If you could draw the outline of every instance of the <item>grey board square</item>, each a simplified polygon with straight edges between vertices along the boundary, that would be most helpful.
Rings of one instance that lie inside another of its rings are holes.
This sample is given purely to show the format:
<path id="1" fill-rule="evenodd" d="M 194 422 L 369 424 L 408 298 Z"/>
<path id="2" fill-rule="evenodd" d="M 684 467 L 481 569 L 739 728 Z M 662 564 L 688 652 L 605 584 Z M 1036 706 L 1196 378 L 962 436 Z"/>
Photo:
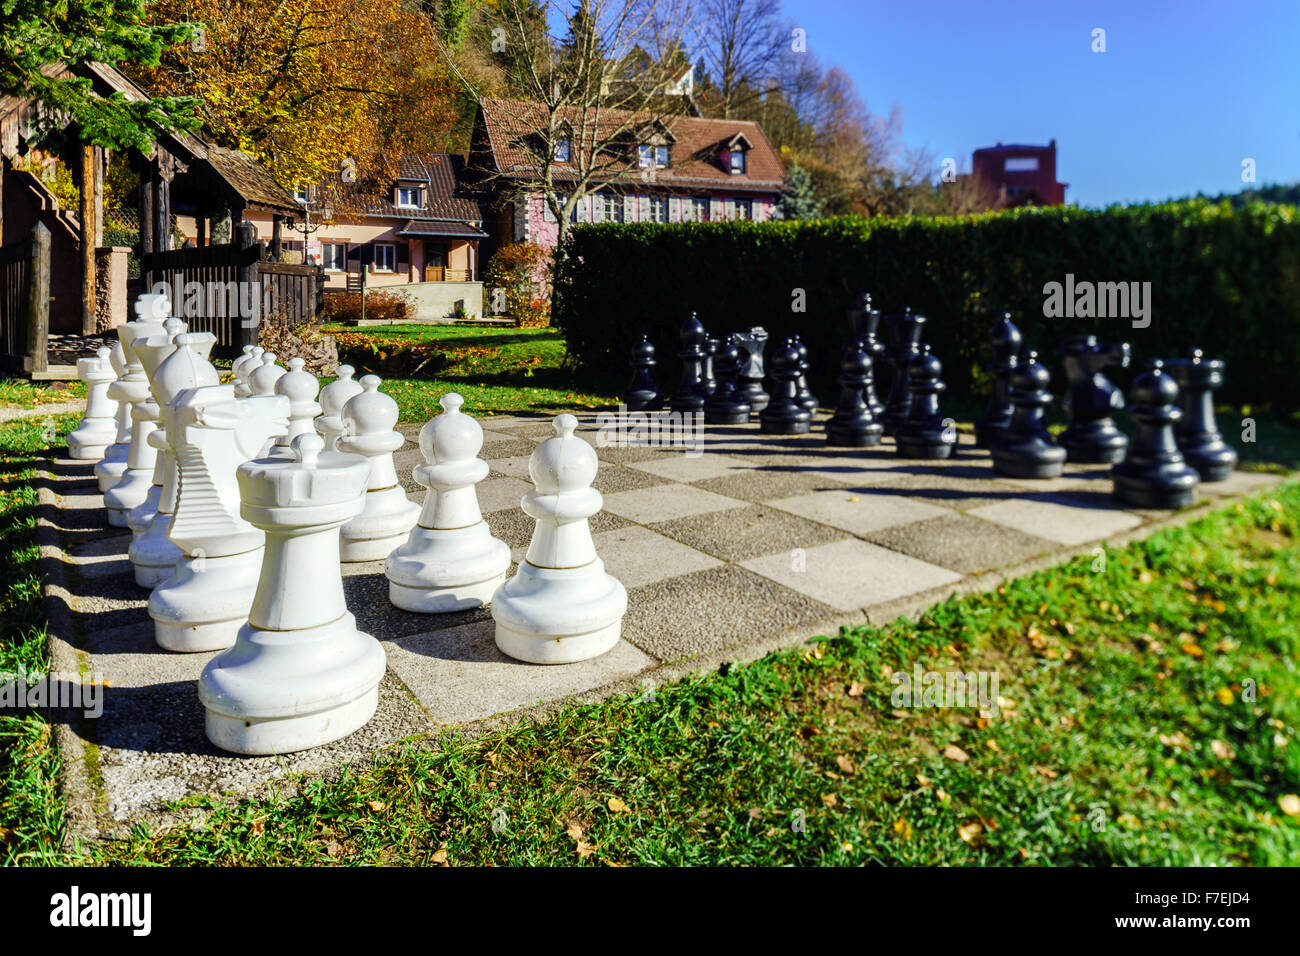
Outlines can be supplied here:
<path id="1" fill-rule="evenodd" d="M 871 488 L 836 488 L 773 501 L 771 506 L 860 536 L 884 528 L 951 513 L 946 509 L 900 496 L 892 486 L 882 490 Z"/>
<path id="2" fill-rule="evenodd" d="M 358 629 L 381 640 L 387 640 L 436 628 L 449 627 L 486 619 L 490 613 L 485 607 L 443 614 L 419 614 L 399 609 L 389 601 L 389 582 L 383 571 L 383 562 L 372 562 L 369 573 L 348 575 L 343 578 L 346 605 L 356 618 Z"/>
<path id="3" fill-rule="evenodd" d="M 596 445 L 597 456 L 602 460 L 624 465 L 636 462 L 645 462 L 664 458 L 682 452 L 669 447 L 664 447 L 640 445 L 624 445 L 610 444 L 608 445 Z"/>
<path id="4" fill-rule="evenodd" d="M 775 582 L 732 565 L 679 576 L 629 590 L 629 609 L 624 621 L 623 638 L 664 661 L 676 661 L 756 640 L 780 631 L 832 617 L 836 612 L 828 606 L 803 596 Z"/>
<path id="5" fill-rule="evenodd" d="M 1101 502 L 1083 499 L 1078 494 L 1045 496 L 1040 500 L 1018 498 L 983 506 L 969 512 L 972 516 L 995 522 L 1028 534 L 1038 535 L 1068 546 L 1073 546 L 1108 537 L 1144 523 L 1139 516 L 1119 509 L 1112 500 L 1107 508 Z"/>
<path id="6" fill-rule="evenodd" d="M 936 517 L 867 534 L 866 540 L 937 566 L 964 573 L 979 573 L 1028 559 L 1055 549 L 1055 542 L 1005 526 L 964 515 Z"/>
<path id="7" fill-rule="evenodd" d="M 530 456 L 537 447 L 536 443 L 524 438 L 511 438 L 506 440 L 485 442 L 480 451 L 478 456 L 487 460 L 524 456 Z"/>
<path id="8" fill-rule="evenodd" d="M 593 536 L 594 543 L 607 571 L 629 588 L 647 584 L 670 577 L 721 565 L 720 561 L 649 529 L 635 524 L 627 527 L 598 533 Z"/>
<path id="9" fill-rule="evenodd" d="M 654 665 L 654 660 L 624 640 L 601 657 L 572 664 L 540 665 L 516 661 L 499 652 L 494 641 L 495 622 L 489 619 L 470 624 L 407 636 L 388 645 L 389 666 L 439 724 L 463 723 L 563 698 L 632 676 Z"/>
<path id="10" fill-rule="evenodd" d="M 795 548 L 805 548 L 846 537 L 844 532 L 768 506 L 750 505 L 742 508 L 698 514 L 651 524 L 652 529 L 698 550 L 732 562 L 774 553 L 787 553 Z"/>
<path id="11" fill-rule="evenodd" d="M 743 500 L 758 502 L 799 495 L 836 486 L 834 483 L 815 475 L 795 471 L 773 470 L 757 468 L 742 472 L 694 482 L 695 487 L 708 491 Z"/>
<path id="12" fill-rule="evenodd" d="M 638 523 L 647 523 L 659 520 L 666 520 L 742 506 L 742 502 L 683 484 L 669 483 L 606 495 L 603 509 Z"/>
<path id="13" fill-rule="evenodd" d="M 902 496 L 961 511 L 1023 495 L 1023 490 L 996 480 L 990 470 L 973 469 L 966 466 L 954 466 L 950 469 L 934 469 L 913 473 L 892 473 L 880 479 L 880 489 L 870 486 L 875 482 L 866 482 L 863 487 L 853 489 L 855 493 L 868 495 L 879 494 Z"/>

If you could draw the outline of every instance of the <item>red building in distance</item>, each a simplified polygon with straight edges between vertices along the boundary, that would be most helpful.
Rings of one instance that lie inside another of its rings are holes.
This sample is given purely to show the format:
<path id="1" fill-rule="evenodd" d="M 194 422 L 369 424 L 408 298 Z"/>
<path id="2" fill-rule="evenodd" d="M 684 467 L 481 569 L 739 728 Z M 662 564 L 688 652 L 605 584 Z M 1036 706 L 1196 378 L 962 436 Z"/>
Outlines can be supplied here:
<path id="1" fill-rule="evenodd" d="M 999 207 L 1013 207 L 1027 205 L 1055 206 L 1064 205 L 1066 184 L 1057 181 L 1056 143 L 1054 139 L 1046 146 L 1011 144 L 979 149 L 972 154 L 972 175 L 983 181 L 991 191 Z"/>

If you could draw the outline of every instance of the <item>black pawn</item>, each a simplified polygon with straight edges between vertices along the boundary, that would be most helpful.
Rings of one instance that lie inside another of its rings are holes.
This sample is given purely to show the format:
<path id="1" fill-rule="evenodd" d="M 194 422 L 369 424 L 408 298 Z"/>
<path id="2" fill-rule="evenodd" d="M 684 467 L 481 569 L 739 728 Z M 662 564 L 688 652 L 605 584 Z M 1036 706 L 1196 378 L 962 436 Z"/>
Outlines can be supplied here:
<path id="1" fill-rule="evenodd" d="M 895 435 L 896 449 L 903 457 L 919 459 L 939 459 L 952 457 L 956 444 L 956 428 L 952 420 L 944 417 L 939 407 L 939 397 L 946 389 L 945 383 L 941 381 L 942 367 L 939 359 L 930 353 L 929 346 L 925 346 L 924 351 L 913 359 L 908 368 L 908 377 L 911 400 L 907 417 L 899 427 Z"/>
<path id="2" fill-rule="evenodd" d="M 913 314 L 908 307 L 900 313 L 892 314 L 886 318 L 887 358 L 892 370 L 890 394 L 881 417 L 886 435 L 893 435 L 906 418 L 911 399 L 907 377 L 907 370 L 912 359 L 920 353 L 920 340 L 927 320 L 925 316 Z"/>
<path id="3" fill-rule="evenodd" d="M 884 427 L 875 419 L 864 393 L 871 380 L 871 357 L 862 347 L 862 341 L 855 337 L 844 348 L 841 360 L 841 373 L 837 380 L 843 389 L 835 411 L 826 424 L 827 444 L 837 446 L 861 447 L 879 444 Z"/>
<path id="4" fill-rule="evenodd" d="M 1071 462 L 1115 464 L 1123 459 L 1129 439 L 1116 426 L 1111 415 L 1124 407 L 1123 393 L 1103 373 L 1107 367 L 1127 368 L 1131 362 L 1129 343 L 1098 344 L 1096 337 L 1091 335 L 1076 335 L 1065 339 L 1061 348 L 1067 380 L 1067 405 L 1070 422 L 1058 441 L 1067 449 L 1067 460 Z"/>
<path id="5" fill-rule="evenodd" d="M 751 408 L 739 390 L 737 380 L 741 365 L 740 350 L 731 337 L 719 345 L 715 358 L 717 386 L 705 405 L 705 421 L 710 424 L 740 424 L 748 422 Z"/>
<path id="6" fill-rule="evenodd" d="M 1225 363 L 1221 360 L 1207 360 L 1200 349 L 1192 349 L 1187 359 L 1171 361 L 1166 366 L 1179 387 L 1182 417 L 1175 426 L 1175 437 L 1187 463 L 1196 469 L 1203 482 L 1215 482 L 1227 479 L 1237 464 L 1237 454 L 1223 439 L 1217 427 L 1213 406 L 1213 392 L 1223 384 Z"/>
<path id="7" fill-rule="evenodd" d="M 984 415 L 974 423 L 976 447 L 988 448 L 998 436 L 1004 433 L 1009 426 L 1013 411 L 1010 396 L 1010 384 L 1011 374 L 1017 365 L 1022 344 L 1021 333 L 1011 320 L 1010 312 L 1004 312 L 1001 319 L 990 330 L 990 342 L 993 358 L 987 369 L 993 377 L 993 391 Z"/>
<path id="8" fill-rule="evenodd" d="M 798 403 L 811 413 L 815 413 L 819 402 L 809 389 L 807 379 L 807 373 L 810 367 L 809 352 L 796 333 L 793 339 L 798 355 L 798 367 L 799 371 L 797 382 Z"/>
<path id="9" fill-rule="evenodd" d="M 1036 352 L 1030 350 L 1011 375 L 1011 399 L 1014 409 L 1008 428 L 991 446 L 994 470 L 1001 475 L 1022 478 L 1049 478 L 1061 475 L 1066 457 L 1065 449 L 1054 443 L 1043 420 L 1045 411 L 1053 398 L 1047 390 L 1050 380 L 1049 370 L 1038 362 Z"/>
<path id="10" fill-rule="evenodd" d="M 754 326 L 744 333 L 738 333 L 733 337 L 741 353 L 741 367 L 738 378 L 740 391 L 751 407 L 752 412 L 757 413 L 767 406 L 770 397 L 763 388 L 763 381 L 765 374 L 764 352 L 768 337 L 766 330 L 759 326 Z"/>
<path id="11" fill-rule="evenodd" d="M 1163 371 L 1163 361 L 1151 360 L 1147 371 L 1137 377 L 1132 386 L 1133 404 L 1129 410 L 1137 425 L 1125 459 L 1112 468 L 1115 497 L 1126 505 L 1142 508 L 1180 508 L 1194 503 L 1199 479 L 1197 472 L 1186 461 L 1177 444 L 1173 427 L 1182 414 L 1175 406 L 1179 391 L 1175 379 Z"/>
<path id="12" fill-rule="evenodd" d="M 870 293 L 860 293 L 855 303 L 855 307 L 846 312 L 852 334 L 861 341 L 863 350 L 867 353 L 871 361 L 871 375 L 863 393 L 864 400 L 870 408 L 875 419 L 879 420 L 885 411 L 885 407 L 876 394 L 875 381 L 876 371 L 884 366 L 885 347 L 878 338 L 882 312 L 873 308 Z"/>
<path id="13" fill-rule="evenodd" d="M 812 413 L 798 403 L 799 354 L 794 338 L 787 338 L 771 356 L 770 373 L 773 383 L 769 404 L 760 414 L 761 431 L 770 434 L 801 434 L 810 432 Z"/>
<path id="14" fill-rule="evenodd" d="M 678 355 L 682 362 L 681 376 L 677 389 L 670 398 L 669 405 L 672 411 L 681 413 L 702 411 L 707 398 L 704 380 L 704 365 L 707 355 L 705 348 L 707 333 L 693 311 L 684 322 L 680 330 L 681 348 Z"/>
<path id="15" fill-rule="evenodd" d="M 628 410 L 639 411 L 653 411 L 661 409 L 664 396 L 658 388 L 652 370 L 656 364 L 654 347 L 644 333 L 637 344 L 633 346 L 631 363 L 634 372 L 625 397 L 624 402 Z"/>
<path id="16" fill-rule="evenodd" d="M 715 359 L 721 344 L 719 340 L 708 336 L 705 344 L 706 356 L 703 375 L 706 394 L 711 396 L 716 389 L 717 383 L 714 367 Z"/>

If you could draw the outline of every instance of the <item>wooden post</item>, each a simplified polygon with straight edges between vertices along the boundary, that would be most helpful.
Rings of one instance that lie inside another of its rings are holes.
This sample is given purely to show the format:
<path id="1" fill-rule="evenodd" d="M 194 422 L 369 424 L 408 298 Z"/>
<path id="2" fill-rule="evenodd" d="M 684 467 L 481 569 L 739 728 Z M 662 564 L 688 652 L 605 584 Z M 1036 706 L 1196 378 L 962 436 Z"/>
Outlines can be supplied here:
<path id="1" fill-rule="evenodd" d="M 79 184 L 81 239 L 81 307 L 82 317 L 81 326 L 83 335 L 93 335 L 96 330 L 96 290 L 95 259 L 96 237 L 96 147 L 83 143 L 81 147 L 80 180 Z"/>
<path id="2" fill-rule="evenodd" d="M 199 212 L 196 216 L 196 233 L 197 237 L 196 244 L 199 248 L 207 245 L 207 216 Z"/>
<path id="3" fill-rule="evenodd" d="M 104 219 L 103 210 L 103 185 L 109 152 L 102 147 L 96 146 L 94 150 L 95 154 L 94 167 L 95 175 L 94 179 L 95 233 L 94 243 L 97 248 L 103 246 Z"/>
<path id="4" fill-rule="evenodd" d="M 171 250 L 171 217 L 170 194 L 170 179 L 161 168 L 161 162 L 155 166 L 153 175 L 154 187 L 154 233 L 155 249 L 160 252 Z"/>
<path id="5" fill-rule="evenodd" d="M 145 292 L 151 290 L 152 282 L 149 267 L 149 259 L 155 251 L 153 235 L 153 186 L 150 166 L 142 159 L 139 188 L 139 234 L 142 284 Z"/>
<path id="6" fill-rule="evenodd" d="M 28 318 L 25 369 L 33 373 L 46 371 L 48 367 L 48 340 L 50 295 L 51 235 L 48 228 L 39 220 L 31 230 L 32 257 L 28 279 L 26 310 Z"/>
<path id="7" fill-rule="evenodd" d="M 261 247 L 256 235 L 254 223 L 241 221 L 232 228 L 232 243 L 239 251 L 240 258 L 237 273 L 240 293 L 241 313 L 238 317 L 238 326 L 235 332 L 237 341 L 233 343 L 218 343 L 222 345 L 232 345 L 237 351 L 244 345 L 256 345 L 258 340 L 261 301 L 259 265 L 261 257 Z M 245 293 L 251 289 L 257 290 L 256 303 L 253 315 L 242 315 L 242 302 L 249 300 Z"/>
<path id="8" fill-rule="evenodd" d="M 283 220 L 281 216 L 275 215 L 273 219 L 270 255 L 271 261 L 276 262 L 280 261 L 282 249 L 282 224 Z"/>

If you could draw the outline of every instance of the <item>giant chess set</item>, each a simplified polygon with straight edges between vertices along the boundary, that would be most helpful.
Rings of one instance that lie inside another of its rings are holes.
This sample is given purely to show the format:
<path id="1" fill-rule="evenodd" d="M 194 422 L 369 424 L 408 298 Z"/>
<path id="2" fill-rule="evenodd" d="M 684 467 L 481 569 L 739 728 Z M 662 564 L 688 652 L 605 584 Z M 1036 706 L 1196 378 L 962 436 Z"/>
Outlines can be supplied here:
<path id="1" fill-rule="evenodd" d="M 225 383 L 211 362 L 214 335 L 187 330 L 163 296 L 143 295 L 115 345 L 78 364 L 89 393 L 85 418 L 68 439 L 71 458 L 93 465 L 108 525 L 130 530 L 129 562 L 135 585 L 147 591 L 153 641 L 166 653 L 215 653 L 196 682 L 209 741 L 230 753 L 273 755 L 323 746 L 357 731 L 376 715 L 386 647 L 360 627 L 343 588 L 347 565 L 382 561 L 389 603 L 403 612 L 437 618 L 476 608 L 490 609 L 496 648 L 516 665 L 588 665 L 620 644 L 633 594 L 603 562 L 592 527 L 608 504 L 594 485 L 602 461 L 572 414 L 560 414 L 527 457 L 528 488 L 514 498 L 532 528 L 512 574 L 512 547 L 489 528 L 478 492 L 491 470 L 483 456 L 484 430 L 452 391 L 439 397 L 442 411 L 418 430 L 419 463 L 409 473 L 424 502 L 411 501 L 394 461 L 406 439 L 398 429 L 398 407 L 373 374 L 358 379 L 347 365 L 324 390 L 297 358 L 284 367 L 273 353 L 246 346 Z M 1108 467 L 1114 499 L 1126 509 L 1177 509 L 1196 501 L 1199 485 L 1230 478 L 1237 460 L 1215 426 L 1212 396 L 1223 380 L 1224 364 L 1193 349 L 1186 358 L 1151 362 L 1131 383 L 1133 436 L 1124 435 L 1113 421 L 1125 398 L 1106 372 L 1130 365 L 1130 347 L 1076 335 L 1060 343 L 1070 424 L 1057 438 L 1044 425 L 1052 373 L 1005 314 L 991 327 L 988 371 L 995 385 L 986 411 L 975 424 L 975 445 L 961 445 L 954 422 L 943 414 L 943 364 L 923 341 L 927 319 L 908 310 L 884 316 L 864 293 L 848 312 L 849 333 L 838 365 L 840 394 L 828 418 L 810 389 L 808 349 L 795 335 L 769 348 L 762 327 L 712 339 L 694 313 L 681 327 L 681 374 L 670 394 L 655 382 L 655 349 L 644 335 L 634 347 L 626 408 L 649 414 L 690 413 L 717 427 L 756 427 L 762 441 L 823 441 L 843 459 L 869 454 L 888 436 L 898 458 L 940 465 L 967 453 L 996 479 L 1051 483 L 1071 463 Z M 877 387 L 877 369 L 889 368 L 888 387 Z M 651 463 L 666 475 L 677 466 Z"/>

